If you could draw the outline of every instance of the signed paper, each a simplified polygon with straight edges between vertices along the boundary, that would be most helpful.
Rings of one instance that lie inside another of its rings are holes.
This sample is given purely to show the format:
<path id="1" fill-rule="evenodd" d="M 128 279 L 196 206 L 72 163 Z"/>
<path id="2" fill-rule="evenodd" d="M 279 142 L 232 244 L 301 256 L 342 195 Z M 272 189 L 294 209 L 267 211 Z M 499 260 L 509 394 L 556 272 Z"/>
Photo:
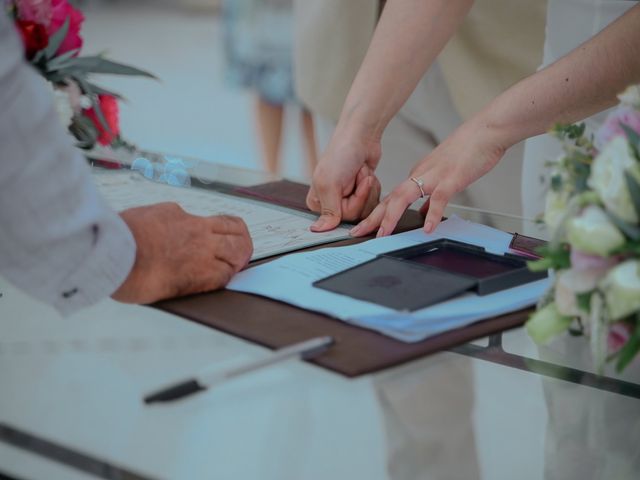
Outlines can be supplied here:
<path id="1" fill-rule="evenodd" d="M 271 206 L 260 202 L 197 188 L 177 187 L 152 182 L 135 172 L 119 172 L 97 173 L 94 176 L 99 189 L 110 205 L 116 210 L 120 211 L 128 208 L 170 201 L 180 204 L 184 210 L 195 215 L 205 216 L 221 214 L 240 216 L 246 222 L 254 244 L 253 260 L 312 246 L 349 238 L 348 230 L 341 227 L 329 232 L 313 233 L 309 229 L 315 218 L 311 215 L 276 206 Z"/>
<path id="2" fill-rule="evenodd" d="M 376 330 L 397 339 L 408 342 L 415 342 L 448 330 L 465 326 L 479 320 L 493 317 L 533 305 L 548 287 L 548 280 L 541 280 L 484 296 L 468 294 L 413 312 L 404 312 L 314 287 L 313 282 L 373 259 L 379 254 L 429 241 L 446 238 L 483 246 L 489 252 L 501 254 L 507 251 L 512 236 L 504 232 L 454 217 L 442 222 L 433 234 L 428 235 L 421 229 L 372 240 L 351 246 L 322 249 L 292 254 L 241 272 L 231 281 L 227 288 L 277 299 L 310 310 L 318 311 L 360 326 Z"/>

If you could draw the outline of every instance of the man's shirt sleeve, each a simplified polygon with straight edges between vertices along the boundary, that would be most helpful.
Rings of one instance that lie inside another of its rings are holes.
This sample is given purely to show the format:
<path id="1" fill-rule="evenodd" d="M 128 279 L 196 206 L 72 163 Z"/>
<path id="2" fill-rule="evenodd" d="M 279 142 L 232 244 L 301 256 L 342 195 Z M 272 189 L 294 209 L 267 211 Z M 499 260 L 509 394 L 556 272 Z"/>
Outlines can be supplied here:
<path id="1" fill-rule="evenodd" d="M 65 131 L 55 110 L 51 93 L 43 79 L 24 61 L 21 43 L 10 20 L 0 10 L 0 274 L 21 289 L 67 314 L 107 297 L 114 292 L 127 276 L 134 264 L 136 245 L 130 230 L 120 217 L 105 204 L 93 182 L 89 167 L 81 154 L 73 145 L 73 140 Z"/>

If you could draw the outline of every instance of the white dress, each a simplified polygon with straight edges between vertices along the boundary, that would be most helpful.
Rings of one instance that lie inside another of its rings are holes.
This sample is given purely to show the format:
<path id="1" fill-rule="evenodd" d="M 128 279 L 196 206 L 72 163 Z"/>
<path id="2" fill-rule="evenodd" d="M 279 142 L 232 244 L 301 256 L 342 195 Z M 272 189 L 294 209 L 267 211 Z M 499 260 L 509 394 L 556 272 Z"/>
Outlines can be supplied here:
<path id="1" fill-rule="evenodd" d="M 637 4 L 637 0 L 548 0 L 546 35 L 542 68 L 552 63 L 595 35 L 633 6 Z M 540 179 L 547 178 L 546 161 L 555 159 L 562 153 L 559 141 L 546 134 L 526 140 L 522 179 L 522 191 L 523 213 L 525 218 L 534 218 L 543 212 L 547 183 Z M 602 122 L 607 112 L 603 112 L 585 120 L 588 127 L 594 129 Z"/>

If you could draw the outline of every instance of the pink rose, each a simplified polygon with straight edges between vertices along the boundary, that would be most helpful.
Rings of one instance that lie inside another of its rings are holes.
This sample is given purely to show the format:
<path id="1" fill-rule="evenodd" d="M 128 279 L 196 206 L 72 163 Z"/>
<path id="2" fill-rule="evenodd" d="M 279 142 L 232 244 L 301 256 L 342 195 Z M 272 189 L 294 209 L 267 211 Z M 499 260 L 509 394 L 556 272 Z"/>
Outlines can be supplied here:
<path id="1" fill-rule="evenodd" d="M 67 35 L 56 53 L 59 55 L 71 50 L 80 49 L 83 44 L 83 40 L 80 35 L 81 26 L 84 21 L 84 15 L 78 10 L 69 4 L 67 0 L 51 0 L 52 12 L 51 21 L 48 28 L 49 35 L 53 35 L 57 31 L 63 26 L 68 17 L 70 21 L 69 28 Z"/>
<path id="2" fill-rule="evenodd" d="M 620 262 L 619 258 L 615 257 L 602 257 L 585 253 L 575 248 L 572 248 L 570 254 L 571 267 L 574 270 L 583 272 L 588 271 L 607 271 Z"/>
<path id="3" fill-rule="evenodd" d="M 626 344 L 630 337 L 632 332 L 632 326 L 624 322 L 616 322 L 611 325 L 608 332 L 607 341 L 608 349 L 610 354 L 616 353 L 618 351 Z"/>
<path id="4" fill-rule="evenodd" d="M 17 0 L 15 4 L 19 19 L 34 22 L 40 24 L 46 27 L 50 25 L 52 14 L 52 9 L 51 0 Z"/>
<path id="5" fill-rule="evenodd" d="M 598 130 L 595 136 L 595 145 L 598 150 L 602 150 L 605 145 L 614 138 L 618 136 L 624 136 L 625 134 L 621 126 L 623 124 L 629 127 L 640 135 L 640 112 L 633 108 L 628 106 L 622 105 L 610 114 L 609 114 L 604 123 Z"/>

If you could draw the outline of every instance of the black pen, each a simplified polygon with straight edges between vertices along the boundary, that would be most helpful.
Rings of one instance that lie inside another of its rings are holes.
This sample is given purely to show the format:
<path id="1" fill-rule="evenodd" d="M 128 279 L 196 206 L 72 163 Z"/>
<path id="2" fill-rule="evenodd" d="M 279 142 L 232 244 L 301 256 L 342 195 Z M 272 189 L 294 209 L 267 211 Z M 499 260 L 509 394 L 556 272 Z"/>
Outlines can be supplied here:
<path id="1" fill-rule="evenodd" d="M 223 372 L 204 373 L 147 395 L 144 399 L 144 403 L 148 404 L 162 402 L 170 402 L 205 390 L 216 384 L 271 365 L 295 357 L 306 359 L 311 358 L 327 350 L 334 342 L 333 338 L 329 336 L 318 337 L 279 349 L 269 356 Z"/>

